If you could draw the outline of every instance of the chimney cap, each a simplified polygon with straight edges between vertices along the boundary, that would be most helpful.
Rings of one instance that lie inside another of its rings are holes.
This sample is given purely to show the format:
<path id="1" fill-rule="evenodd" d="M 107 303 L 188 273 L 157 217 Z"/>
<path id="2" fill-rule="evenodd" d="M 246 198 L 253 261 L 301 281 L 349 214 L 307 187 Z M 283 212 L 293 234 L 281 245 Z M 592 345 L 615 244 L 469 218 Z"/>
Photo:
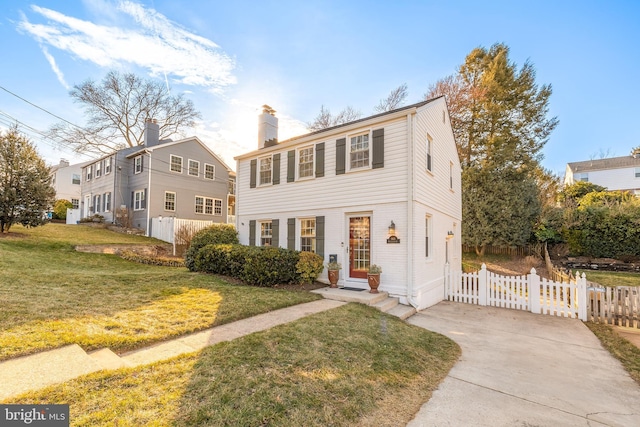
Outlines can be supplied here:
<path id="1" fill-rule="evenodd" d="M 271 107 L 270 106 L 265 104 L 265 105 L 262 106 L 262 112 L 265 113 L 273 115 L 276 111 Z"/>

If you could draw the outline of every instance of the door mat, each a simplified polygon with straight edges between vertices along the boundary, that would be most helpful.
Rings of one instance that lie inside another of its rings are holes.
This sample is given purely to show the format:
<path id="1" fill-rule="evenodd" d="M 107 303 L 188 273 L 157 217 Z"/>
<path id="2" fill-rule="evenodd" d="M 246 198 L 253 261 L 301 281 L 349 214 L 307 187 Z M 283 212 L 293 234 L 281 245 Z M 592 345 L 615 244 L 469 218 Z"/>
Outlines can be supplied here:
<path id="1" fill-rule="evenodd" d="M 344 287 L 340 289 L 346 290 L 353 291 L 364 291 L 365 289 L 350 287 Z"/>

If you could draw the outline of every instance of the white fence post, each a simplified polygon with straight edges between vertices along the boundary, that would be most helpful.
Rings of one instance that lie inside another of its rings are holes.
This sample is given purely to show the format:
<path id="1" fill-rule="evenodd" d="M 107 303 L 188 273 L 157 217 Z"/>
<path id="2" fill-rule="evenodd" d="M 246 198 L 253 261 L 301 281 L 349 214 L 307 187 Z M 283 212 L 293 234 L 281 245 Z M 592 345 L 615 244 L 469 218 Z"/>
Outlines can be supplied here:
<path id="1" fill-rule="evenodd" d="M 478 273 L 478 304 L 481 306 L 487 306 L 487 291 L 489 281 L 488 280 L 488 272 L 485 264 L 483 262 L 481 269 Z"/>
<path id="2" fill-rule="evenodd" d="M 448 262 L 445 263 L 444 286 L 444 299 L 448 301 L 451 290 L 450 288 L 451 280 L 451 273 L 450 266 Z"/>
<path id="3" fill-rule="evenodd" d="M 541 309 L 540 296 L 540 276 L 537 275 L 534 267 L 527 276 L 529 277 L 527 281 L 530 311 L 536 314 L 540 314 Z"/>
<path id="4" fill-rule="evenodd" d="M 580 277 L 580 273 L 576 273 L 576 281 L 578 297 L 578 318 L 583 321 L 587 321 L 587 310 L 587 292 L 586 277 L 584 271 Z"/>

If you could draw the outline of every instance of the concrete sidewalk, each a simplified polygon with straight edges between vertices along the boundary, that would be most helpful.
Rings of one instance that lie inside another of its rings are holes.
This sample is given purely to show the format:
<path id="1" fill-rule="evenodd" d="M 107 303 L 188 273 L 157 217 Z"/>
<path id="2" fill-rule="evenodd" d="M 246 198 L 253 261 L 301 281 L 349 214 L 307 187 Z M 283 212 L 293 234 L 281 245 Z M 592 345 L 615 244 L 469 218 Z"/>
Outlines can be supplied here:
<path id="1" fill-rule="evenodd" d="M 194 352 L 223 341 L 229 341 L 243 336 L 297 320 L 306 316 L 341 306 L 347 303 L 327 299 L 323 299 L 277 310 L 170 340 L 145 348 L 119 355 L 106 348 L 88 354 L 79 345 L 73 345 L 32 355 L 0 362 L 0 401 L 25 392 L 64 382 L 83 375 L 101 370 L 144 365 L 187 353 Z"/>
<path id="2" fill-rule="evenodd" d="M 462 348 L 461 360 L 456 364 L 428 402 L 424 404 L 408 427 L 449 426 L 640 426 L 640 386 L 633 381 L 619 363 L 600 344 L 597 339 L 580 320 L 532 314 L 528 312 L 447 302 L 442 302 L 411 317 L 409 323 L 443 334 L 457 342 Z"/>

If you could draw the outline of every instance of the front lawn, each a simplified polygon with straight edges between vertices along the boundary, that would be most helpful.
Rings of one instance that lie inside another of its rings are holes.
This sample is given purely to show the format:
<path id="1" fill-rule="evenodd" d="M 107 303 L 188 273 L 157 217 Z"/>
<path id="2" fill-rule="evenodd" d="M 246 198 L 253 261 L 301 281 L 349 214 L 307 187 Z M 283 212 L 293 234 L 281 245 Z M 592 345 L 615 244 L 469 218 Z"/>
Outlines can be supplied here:
<path id="1" fill-rule="evenodd" d="M 590 322 L 585 322 L 585 324 L 598 338 L 601 342 L 604 348 L 608 350 L 612 355 L 620 361 L 625 369 L 636 382 L 640 385 L 640 349 L 629 341 L 617 334 L 611 326 L 606 324 Z"/>
<path id="2" fill-rule="evenodd" d="M 585 270 L 579 272 L 584 273 L 588 281 L 594 282 L 608 287 L 623 286 L 640 286 L 640 274 L 638 273 L 619 272 L 611 271 L 603 271 Z"/>
<path id="3" fill-rule="evenodd" d="M 159 267 L 130 262 L 113 255 L 78 253 L 73 249 L 76 244 L 157 243 L 156 240 L 77 225 L 49 224 L 41 227 L 27 229 L 14 225 L 9 236 L 0 237 L 0 360 L 75 343 L 88 350 L 106 347 L 122 351 L 273 310 L 321 298 L 312 293 L 250 287 L 230 284 L 215 276 L 191 273 L 185 268 Z"/>
<path id="4" fill-rule="evenodd" d="M 246 426 L 404 426 L 428 399 L 458 359 L 460 352 L 458 345 L 446 337 L 411 325 L 369 307 L 354 304 L 344 306 L 304 318 L 297 321 L 207 348 L 203 351 L 142 367 L 93 374 L 36 392 L 16 397 L 3 403 L 70 403 L 71 426 L 117 425 Z"/>

